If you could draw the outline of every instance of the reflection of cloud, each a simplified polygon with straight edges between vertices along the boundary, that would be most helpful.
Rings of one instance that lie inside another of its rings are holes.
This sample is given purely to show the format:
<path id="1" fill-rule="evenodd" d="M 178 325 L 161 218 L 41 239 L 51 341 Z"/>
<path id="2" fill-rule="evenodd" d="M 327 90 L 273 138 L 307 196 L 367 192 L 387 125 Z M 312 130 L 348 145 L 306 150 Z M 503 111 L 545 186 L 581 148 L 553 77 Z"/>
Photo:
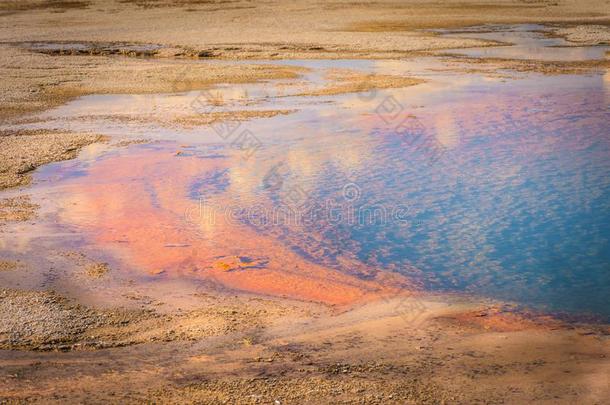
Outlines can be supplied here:
<path id="1" fill-rule="evenodd" d="M 310 178 L 319 172 L 320 168 L 319 164 L 323 162 L 316 162 L 316 156 L 309 150 L 302 148 L 292 149 L 287 153 L 286 160 L 290 173 L 299 178 L 305 177 Z"/>
<path id="2" fill-rule="evenodd" d="M 355 171 L 363 166 L 362 162 L 363 158 L 368 158 L 369 155 L 364 148 L 342 148 L 339 149 L 336 157 L 341 167 L 344 171 L 346 173 L 354 172 Z"/>
<path id="3" fill-rule="evenodd" d="M 443 146 L 447 148 L 452 148 L 458 145 L 459 141 L 459 133 L 453 117 L 449 112 L 443 112 L 445 113 L 438 114 L 435 118 L 434 124 L 436 131 L 435 135 L 438 141 Z"/>
<path id="4" fill-rule="evenodd" d="M 252 194 L 256 185 L 253 177 L 255 172 L 251 166 L 252 165 L 233 165 L 228 172 L 229 182 L 229 189 L 232 194 L 240 196 L 248 196 Z"/>
<path id="5" fill-rule="evenodd" d="M 246 86 L 236 86 L 223 85 L 217 86 L 214 89 L 209 91 L 212 95 L 220 100 L 239 100 L 248 99 L 249 95 L 248 90 Z"/>
<path id="6" fill-rule="evenodd" d="M 376 73 L 385 74 L 392 74 L 403 73 L 405 69 L 405 64 L 403 60 L 376 60 L 371 63 L 372 70 Z"/>
<path id="7" fill-rule="evenodd" d="M 219 232 L 217 231 L 216 220 L 223 213 L 220 213 L 209 203 L 200 200 L 196 205 L 189 207 L 185 213 L 185 218 L 191 223 L 196 224 L 204 237 L 209 240 L 214 240 L 217 236 Z"/>

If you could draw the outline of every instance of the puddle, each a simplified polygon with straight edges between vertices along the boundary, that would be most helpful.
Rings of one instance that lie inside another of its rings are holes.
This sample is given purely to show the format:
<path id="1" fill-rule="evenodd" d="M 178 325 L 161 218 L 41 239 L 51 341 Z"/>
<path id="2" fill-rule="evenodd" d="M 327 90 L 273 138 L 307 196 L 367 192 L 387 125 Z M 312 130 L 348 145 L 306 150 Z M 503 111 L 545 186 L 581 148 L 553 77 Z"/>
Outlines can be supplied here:
<path id="1" fill-rule="evenodd" d="M 525 25 L 489 26 L 481 26 L 458 30 L 439 30 L 435 31 L 446 37 L 482 39 L 510 44 L 505 46 L 461 49 L 451 49 L 444 51 L 447 53 L 479 58 L 521 59 L 551 61 L 574 61 L 603 60 L 607 51 L 610 50 L 610 46 L 578 46 L 561 38 L 555 38 L 544 35 L 552 31 L 545 26 L 532 24 Z"/>
<path id="2" fill-rule="evenodd" d="M 524 74 L 519 80 L 500 80 L 469 73 L 439 73 L 427 69 L 442 63 L 432 58 L 405 61 L 359 61 L 355 68 L 370 72 L 414 74 L 418 71 L 430 80 L 414 87 L 328 97 L 296 97 L 276 82 L 214 88 L 224 101 L 219 110 L 287 108 L 295 112 L 242 122 L 235 126 L 196 126 L 190 129 L 159 125 L 159 115 L 191 113 L 199 92 L 149 96 L 88 96 L 43 114 L 42 120 L 25 127 L 64 127 L 75 131 L 88 130 L 125 138 L 146 136 L 159 142 L 118 148 L 89 148 L 79 159 L 49 165 L 36 172 L 32 199 L 43 207 L 41 222 L 55 229 L 54 247 L 60 248 L 78 234 L 85 245 L 103 250 L 146 277 L 202 279 L 221 287 L 340 304 L 362 300 L 400 288 L 422 287 L 433 290 L 466 292 L 513 301 L 554 312 L 593 313 L 609 321 L 610 251 L 610 82 L 607 74 L 545 76 Z M 323 85 L 323 69 L 347 66 L 345 61 L 284 61 L 313 68 L 311 80 Z M 150 119 L 123 122 L 107 118 L 120 113 L 145 116 Z"/>

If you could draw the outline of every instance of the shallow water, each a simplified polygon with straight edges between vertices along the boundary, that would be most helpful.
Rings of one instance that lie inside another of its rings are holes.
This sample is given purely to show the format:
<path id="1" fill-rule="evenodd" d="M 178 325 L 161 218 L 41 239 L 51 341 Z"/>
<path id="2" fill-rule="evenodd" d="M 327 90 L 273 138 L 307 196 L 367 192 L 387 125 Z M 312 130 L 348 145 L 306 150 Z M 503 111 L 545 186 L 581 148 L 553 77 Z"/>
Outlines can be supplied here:
<path id="1" fill-rule="evenodd" d="M 591 314 L 610 320 L 607 298 L 610 294 L 610 82 L 608 75 L 556 76 L 524 75 L 518 80 L 504 80 L 463 73 L 440 73 L 425 69 L 440 63 L 430 58 L 413 61 L 358 61 L 353 68 L 384 73 L 420 74 L 430 81 L 410 88 L 327 97 L 292 97 L 299 90 L 274 83 L 217 87 L 225 104 L 213 108 L 196 92 L 149 96 L 89 96 L 46 113 L 30 127 L 64 127 L 73 130 L 89 130 L 126 138 L 151 138 L 160 142 L 117 149 L 89 148 L 78 160 L 48 165 L 37 172 L 33 196 L 48 212 L 41 220 L 66 233 L 84 235 L 87 244 L 107 250 L 152 276 L 212 277 L 215 282 L 233 288 L 341 303 L 388 285 L 463 292 L 515 301 L 544 311 Z M 170 111 L 196 115 L 195 100 L 206 109 L 296 109 L 291 114 L 243 122 L 230 135 L 226 126 L 205 126 L 188 129 L 159 123 Z M 320 69 L 345 66 L 345 61 L 286 61 L 313 68 L 310 78 L 318 85 L 324 84 Z M 142 114 L 142 120 L 120 121 L 108 116 L 128 113 Z M 218 266 L 233 266 L 235 271 L 218 272 Z M 334 272 L 360 280 L 334 278 Z"/>
<path id="2" fill-rule="evenodd" d="M 562 38 L 554 38 L 544 34 L 550 31 L 545 26 L 533 24 L 522 24 L 524 25 L 488 26 L 472 27 L 462 30 L 437 30 L 441 35 L 449 37 L 482 39 L 509 44 L 505 46 L 461 49 L 450 49 L 445 52 L 466 56 L 480 58 L 527 59 L 531 60 L 560 61 L 603 60 L 610 47 L 606 46 L 581 46 L 567 41 Z"/>

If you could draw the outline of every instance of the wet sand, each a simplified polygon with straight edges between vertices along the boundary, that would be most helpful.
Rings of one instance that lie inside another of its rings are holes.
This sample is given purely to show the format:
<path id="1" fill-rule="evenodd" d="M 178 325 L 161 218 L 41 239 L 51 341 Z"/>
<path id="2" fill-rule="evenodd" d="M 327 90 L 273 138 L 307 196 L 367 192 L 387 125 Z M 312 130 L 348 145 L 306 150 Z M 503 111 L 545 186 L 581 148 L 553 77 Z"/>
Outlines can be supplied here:
<path id="1" fill-rule="evenodd" d="M 231 162 L 221 159 L 199 159 L 189 153 L 188 145 L 162 144 L 151 152 L 144 138 L 110 139 L 94 133 L 5 129 L 0 134 L 0 188 L 6 189 L 0 201 L 0 402 L 193 403 L 604 403 L 610 396 L 609 325 L 583 322 L 567 323 L 544 314 L 520 311 L 510 304 L 468 296 L 427 293 L 405 277 L 353 264 L 353 274 L 343 273 L 295 254 L 276 235 L 266 235 L 218 215 L 212 230 L 189 201 L 173 194 L 175 189 L 186 189 L 191 178 L 216 173 Z M 0 112 L 4 125 L 45 121 L 36 115 L 85 95 L 171 93 L 203 89 L 218 84 L 285 80 L 284 87 L 299 97 L 324 96 L 418 85 L 426 80 L 417 76 L 371 75 L 349 70 L 329 71 L 323 87 L 302 83 L 306 68 L 253 62 L 197 64 L 201 59 L 389 58 L 492 43 L 480 40 L 448 38 L 415 29 L 469 26 L 482 23 L 547 22 L 559 24 L 555 33 L 575 43 L 608 44 L 608 13 L 603 2 L 464 4 L 386 2 L 376 3 L 330 2 L 318 5 L 307 2 L 288 3 L 157 1 L 110 2 L 31 2 L 1 4 L 0 48 L 3 103 Z M 49 241 L 58 230 L 45 228 L 49 207 L 40 207 L 28 197 L 32 171 L 48 163 L 69 159 L 101 143 L 101 147 L 137 151 L 113 155 L 92 167 L 88 174 L 91 184 L 68 183 L 51 207 L 71 207 L 52 213 L 58 221 L 76 225 L 94 243 L 86 250 L 59 250 Z M 557 74 L 590 72 L 608 68 L 608 60 L 579 62 L 528 61 L 445 56 L 452 72 L 479 70 L 493 78 L 498 69 Z M 185 129 L 219 123 L 263 119 L 294 112 L 279 109 L 202 115 L 171 114 L 155 119 L 161 124 Z M 38 226 L 36 238 L 12 239 L 24 226 Z M 150 122 L 151 117 L 126 112 L 117 122 Z M 30 41 L 56 44 L 50 50 L 32 51 Z M 164 176 L 168 166 L 179 168 L 171 179 Z M 89 44 L 82 52 L 72 42 Z M 156 198 L 143 199 L 152 189 Z M 133 48 L 125 44 L 153 45 Z"/>

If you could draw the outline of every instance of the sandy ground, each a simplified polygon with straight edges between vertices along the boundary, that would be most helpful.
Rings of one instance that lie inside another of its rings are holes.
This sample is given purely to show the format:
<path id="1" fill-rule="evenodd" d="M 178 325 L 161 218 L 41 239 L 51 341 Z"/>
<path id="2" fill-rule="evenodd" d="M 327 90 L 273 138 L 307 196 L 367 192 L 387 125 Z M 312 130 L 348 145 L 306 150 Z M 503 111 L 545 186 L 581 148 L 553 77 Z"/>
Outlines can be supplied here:
<path id="1" fill-rule="evenodd" d="M 215 56 L 252 57 L 263 58 L 280 54 L 285 57 L 297 58 L 310 53 L 318 54 L 322 53 L 344 57 L 357 55 L 398 54 L 411 51 L 449 48 L 481 42 L 449 39 L 414 31 L 415 29 L 463 26 L 485 23 L 538 22 L 573 23 L 590 22 L 607 23 L 610 16 L 606 2 L 593 0 L 533 1 L 496 0 L 491 2 L 391 0 L 371 2 L 357 2 L 346 0 L 315 2 L 301 0 L 288 2 L 168 0 L 132 1 L 28 1 L 21 2 L 4 2 L 5 16 L 0 35 L 6 41 L 95 41 L 108 42 L 125 41 L 186 47 Z"/>
<path id="2" fill-rule="evenodd" d="M 29 195 L 19 195 L 21 196 L 5 198 L 0 200 L 0 227 L 3 223 L 12 222 L 21 222 L 29 220 L 35 217 L 37 206 L 31 203 Z"/>
<path id="3" fill-rule="evenodd" d="M 28 184 L 31 180 L 30 175 L 34 169 L 47 163 L 75 158 L 81 148 L 92 143 L 103 141 L 104 137 L 95 135 L 41 131 L 25 131 L 9 132 L 0 133 L 0 185 L 0 189 Z"/>
<path id="4" fill-rule="evenodd" d="M 201 88 L 218 83 L 244 83 L 259 80 L 295 77 L 301 69 L 285 67 L 253 65 L 232 66 L 221 64 L 195 66 L 193 63 L 170 61 L 156 61 L 124 57 L 120 58 L 103 56 L 51 56 L 44 54 L 31 52 L 18 48 L 2 46 L 0 52 L 3 61 L 0 72 L 3 78 L 2 85 L 2 105 L 0 109 L 0 117 L 6 122 L 12 118 L 35 112 L 64 103 L 73 98 L 90 94 L 136 93 L 151 93 L 175 92 Z M 41 69 L 46 73 L 41 75 Z"/>
<path id="5" fill-rule="evenodd" d="M 563 37 L 567 40 L 574 43 L 576 45 L 595 45 L 603 43 L 610 44 L 610 31 L 607 26 L 597 25 L 579 25 L 575 27 L 561 28 L 554 31 L 554 34 Z"/>
<path id="6" fill-rule="evenodd" d="M 464 71 L 475 72 L 479 72 L 488 75 L 496 75 L 499 69 L 508 70 L 515 72 L 533 72 L 548 75 L 575 74 L 585 74 L 610 68 L 610 59 L 572 62 L 568 61 L 549 61 L 545 62 L 525 60 L 515 60 L 496 58 L 472 58 L 456 55 L 449 59 L 451 62 L 460 61 L 468 64 L 469 68 L 464 68 Z"/>
<path id="7" fill-rule="evenodd" d="M 44 270 L 64 281 L 61 291 L 41 291 L 26 281 L 41 276 L 42 268 L 0 255 L 0 402 L 183 403 L 568 403 L 604 404 L 610 396 L 609 328 L 605 325 L 565 324 L 541 315 L 519 313 L 501 303 L 426 294 L 384 297 L 368 303 L 346 306 L 267 298 L 172 283 L 142 288 L 129 279 L 116 282 L 112 264 L 79 252 L 59 252 L 55 266 Z M 212 59 L 347 58 L 393 58 L 446 49 L 490 44 L 479 40 L 446 38 L 417 29 L 466 26 L 484 23 L 544 22 L 557 24 L 555 33 L 577 44 L 608 44 L 610 14 L 607 1 L 472 1 L 288 2 L 153 0 L 117 1 L 27 1 L 0 2 L 0 120 L 5 124 L 37 120 L 35 114 L 83 95 L 123 93 L 135 94 L 185 91 L 222 83 L 242 83 L 273 79 L 295 80 L 294 90 L 304 69 L 251 62 L 233 66 L 220 61 L 199 65 L 196 61 Z M 0 199 L 0 239 L 8 226 L 35 219 L 37 206 L 26 196 L 32 170 L 44 164 L 75 157 L 83 146 L 105 140 L 95 134 L 40 131 L 0 132 L 0 188 L 18 188 L 18 195 Z M 320 89 L 302 89 L 301 95 L 328 95 L 418 84 L 419 77 L 360 75 L 348 70 L 329 72 L 330 85 Z M 472 68 L 492 73 L 499 68 L 548 73 L 568 73 L 608 67 L 608 61 L 582 63 L 460 59 Z M 175 118 L 168 124 L 188 126 L 228 119 L 243 120 L 290 113 L 287 109 L 230 114 Z M 225 260 L 219 267 L 238 265 Z"/>
<path id="8" fill-rule="evenodd" d="M 77 401 L 135 403 L 147 401 L 169 403 L 381 403 L 604 403 L 608 393 L 609 350 L 605 331 L 582 326 L 568 328 L 545 318 L 524 318 L 496 305 L 439 297 L 419 298 L 407 297 L 384 300 L 347 311 L 329 309 L 319 305 L 273 301 L 250 298 L 194 294 L 191 308 L 167 315 L 157 309 L 101 310 L 81 306 L 53 293 L 6 291 L 0 295 L 0 333 L 2 348 L 12 350 L 2 352 L 0 382 L 3 397 L 8 400 L 41 400 L 52 403 Z M 30 322 L 21 326 L 14 314 Z"/>

